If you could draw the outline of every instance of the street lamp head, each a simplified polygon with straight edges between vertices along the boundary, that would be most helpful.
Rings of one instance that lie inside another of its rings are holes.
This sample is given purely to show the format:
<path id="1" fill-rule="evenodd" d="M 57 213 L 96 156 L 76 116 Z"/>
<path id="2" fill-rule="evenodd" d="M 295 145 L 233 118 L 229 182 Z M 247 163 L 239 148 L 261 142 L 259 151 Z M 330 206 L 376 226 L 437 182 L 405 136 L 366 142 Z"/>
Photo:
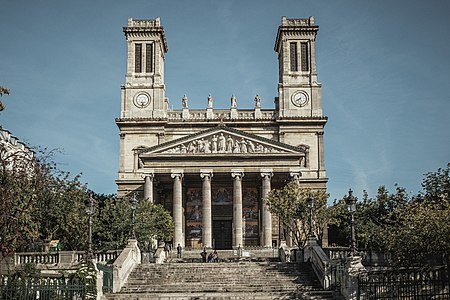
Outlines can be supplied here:
<path id="1" fill-rule="evenodd" d="M 348 207 L 348 210 L 351 212 L 355 212 L 356 210 L 356 206 L 357 198 L 353 196 L 353 192 L 350 188 L 349 190 L 348 195 L 345 199 L 345 201 Z"/>
<path id="2" fill-rule="evenodd" d="M 89 197 L 86 202 L 86 212 L 88 215 L 92 215 L 94 212 L 94 202 L 95 200 L 93 198 L 93 194 L 91 193 L 90 192 Z"/>
<path id="3" fill-rule="evenodd" d="M 136 196 L 136 194 L 134 193 L 132 198 L 130 200 L 132 210 L 135 210 L 137 206 L 137 201 L 138 203 Z"/>

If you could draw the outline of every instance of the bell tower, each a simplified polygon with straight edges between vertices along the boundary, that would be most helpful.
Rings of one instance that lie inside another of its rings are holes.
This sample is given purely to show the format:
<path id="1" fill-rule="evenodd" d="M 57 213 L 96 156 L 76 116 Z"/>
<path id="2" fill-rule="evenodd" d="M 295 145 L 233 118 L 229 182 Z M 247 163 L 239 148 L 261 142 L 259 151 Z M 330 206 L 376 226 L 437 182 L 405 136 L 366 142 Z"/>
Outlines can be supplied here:
<path id="1" fill-rule="evenodd" d="M 158 118 L 165 117 L 166 113 L 164 76 L 164 58 L 168 48 L 163 27 L 160 24 L 160 18 L 145 20 L 134 20 L 130 18 L 127 25 L 123 29 L 127 42 L 127 63 L 125 84 L 121 88 L 121 118 L 144 117 Z"/>
<path id="2" fill-rule="evenodd" d="M 276 109 L 279 117 L 305 117 L 322 116 L 321 88 L 321 84 L 317 82 L 317 75 L 315 53 L 315 40 L 319 27 L 314 24 L 314 16 L 307 19 L 288 19 L 282 16 L 282 22 L 278 29 L 274 51 L 278 52 L 279 68 L 278 97 L 275 101 Z"/>

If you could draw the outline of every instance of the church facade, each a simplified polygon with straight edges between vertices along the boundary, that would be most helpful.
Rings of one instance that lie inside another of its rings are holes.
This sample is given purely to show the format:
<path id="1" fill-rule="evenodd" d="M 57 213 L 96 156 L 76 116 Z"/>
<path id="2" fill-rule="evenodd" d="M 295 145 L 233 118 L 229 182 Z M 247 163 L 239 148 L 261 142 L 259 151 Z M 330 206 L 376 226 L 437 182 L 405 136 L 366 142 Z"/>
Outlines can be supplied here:
<path id="1" fill-rule="evenodd" d="M 283 17 L 277 33 L 274 48 L 279 60 L 278 96 L 274 99 L 275 109 L 261 108 L 259 96 L 241 101 L 254 101 L 254 109 L 238 109 L 238 100 L 232 96 L 229 108 L 216 109 L 211 96 L 205 97 L 205 110 L 190 109 L 187 97 L 182 97 L 182 110 L 169 109 L 169 103 L 165 95 L 164 62 L 168 47 L 164 31 L 159 18 L 151 20 L 128 20 L 127 27 L 123 28 L 128 47 L 125 83 L 121 88 L 121 114 L 116 123 L 120 131 L 120 162 L 117 183 L 119 197 L 130 196 L 135 193 L 142 199 L 162 204 L 172 213 L 175 225 L 173 244 L 196 248 L 204 247 L 220 249 L 254 246 L 268 247 L 277 246 L 281 238 L 280 229 L 276 216 L 272 216 L 263 200 L 272 188 L 281 188 L 288 180 L 297 179 L 303 188 L 326 189 L 327 178 L 324 163 L 324 145 L 323 134 L 327 118 L 322 111 L 321 85 L 317 80 L 315 52 L 315 42 L 318 29 L 313 17 L 305 19 L 288 19 Z"/>

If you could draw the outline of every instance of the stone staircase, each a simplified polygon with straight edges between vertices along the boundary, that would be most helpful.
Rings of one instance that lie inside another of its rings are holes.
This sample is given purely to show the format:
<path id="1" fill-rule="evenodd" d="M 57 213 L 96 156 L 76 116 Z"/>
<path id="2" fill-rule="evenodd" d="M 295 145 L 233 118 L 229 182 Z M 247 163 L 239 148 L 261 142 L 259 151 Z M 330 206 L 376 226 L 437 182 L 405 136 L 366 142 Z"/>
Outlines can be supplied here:
<path id="1" fill-rule="evenodd" d="M 332 291 L 323 291 L 309 263 L 291 263 L 243 261 L 241 262 L 202 263 L 187 263 L 183 262 L 160 264 L 146 264 L 140 265 L 134 269 L 126 284 L 119 293 L 105 295 L 104 298 L 110 300 L 138 300 L 151 299 L 168 300 L 181 299 L 185 300 L 204 299 L 231 299 L 235 300 L 252 299 L 256 300 L 271 299 L 336 299 Z"/>

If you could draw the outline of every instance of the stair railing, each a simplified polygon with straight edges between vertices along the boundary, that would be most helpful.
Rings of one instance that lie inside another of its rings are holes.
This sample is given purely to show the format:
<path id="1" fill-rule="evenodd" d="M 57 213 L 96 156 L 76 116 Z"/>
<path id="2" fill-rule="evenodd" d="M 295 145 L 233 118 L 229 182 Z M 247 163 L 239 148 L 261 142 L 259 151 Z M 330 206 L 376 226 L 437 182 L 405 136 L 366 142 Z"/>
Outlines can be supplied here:
<path id="1" fill-rule="evenodd" d="M 136 240 L 134 239 L 130 239 L 127 246 L 121 253 L 118 257 L 113 264 L 113 293 L 119 292 L 126 282 L 129 276 L 132 271 L 137 265 L 141 263 L 141 253 Z"/>
<path id="2" fill-rule="evenodd" d="M 329 258 L 324 251 L 320 245 L 319 245 L 314 237 L 308 239 L 303 250 L 303 256 L 305 262 L 310 262 L 315 273 L 324 289 L 331 289 L 331 262 Z"/>

